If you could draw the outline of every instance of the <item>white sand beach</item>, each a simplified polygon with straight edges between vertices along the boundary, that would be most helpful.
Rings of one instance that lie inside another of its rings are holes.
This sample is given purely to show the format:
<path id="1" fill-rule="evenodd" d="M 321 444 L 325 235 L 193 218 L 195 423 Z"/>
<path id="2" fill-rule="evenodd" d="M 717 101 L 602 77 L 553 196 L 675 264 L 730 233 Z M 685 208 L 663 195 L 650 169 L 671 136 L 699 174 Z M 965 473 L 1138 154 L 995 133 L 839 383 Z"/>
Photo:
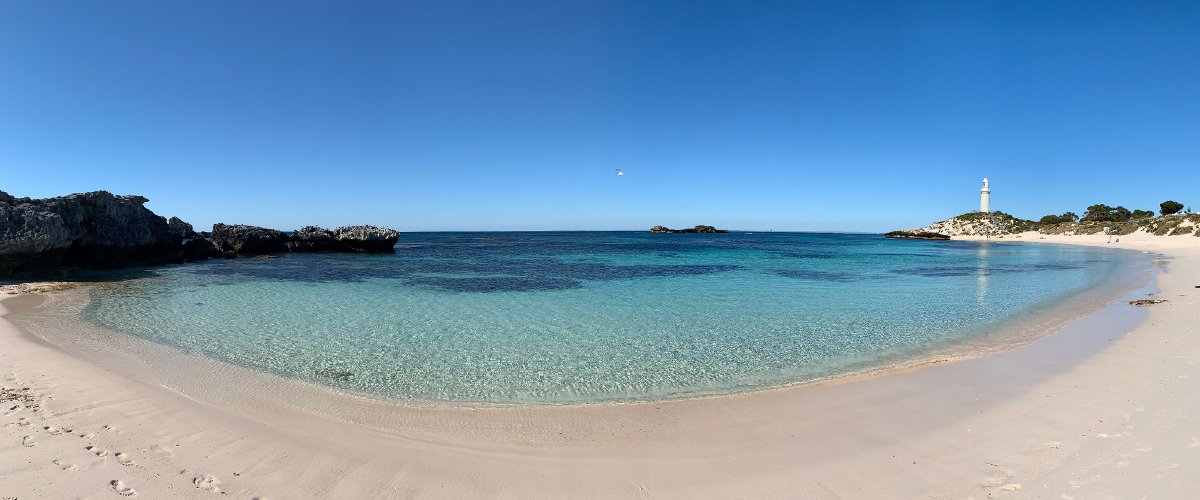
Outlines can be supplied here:
<path id="1" fill-rule="evenodd" d="M 994 355 L 841 382 L 718 397 L 650 403 L 566 406 L 401 406 L 265 376 L 212 361 L 201 360 L 131 338 L 112 339 L 113 345 L 85 351 L 37 338 L 10 321 L 32 307 L 55 307 L 63 293 L 11 296 L 0 303 L 0 373 L 4 390 L 0 436 L 0 498 L 230 498 L 287 499 L 310 498 L 864 498 L 1200 498 L 1200 343 L 1200 237 L 1132 235 L 1107 244 L 1108 236 L 1044 236 L 1026 233 L 1018 244 L 1059 243 L 1115 246 L 1160 254 L 1155 297 L 1169 302 L 1139 308 L 1116 302 L 1092 305 L 1098 310 L 1029 345 Z M 141 362 L 154 355 L 156 367 Z"/>

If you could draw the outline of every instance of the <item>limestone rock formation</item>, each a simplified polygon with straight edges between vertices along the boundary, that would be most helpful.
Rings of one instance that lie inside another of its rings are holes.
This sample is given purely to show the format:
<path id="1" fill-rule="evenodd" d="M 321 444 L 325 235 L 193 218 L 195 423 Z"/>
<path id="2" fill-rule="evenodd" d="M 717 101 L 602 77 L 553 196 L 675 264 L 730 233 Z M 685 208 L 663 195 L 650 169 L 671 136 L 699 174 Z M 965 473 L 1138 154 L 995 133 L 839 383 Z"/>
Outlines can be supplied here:
<path id="1" fill-rule="evenodd" d="M 298 253 L 307 252 L 325 252 L 336 251 L 334 232 L 315 226 L 307 226 L 292 232 L 289 236 L 290 241 L 287 245 L 289 251 Z"/>
<path id="2" fill-rule="evenodd" d="M 885 238 L 915 239 L 934 240 L 949 240 L 950 236 L 943 234 L 915 229 L 910 229 L 908 230 L 893 231 L 885 234 Z"/>
<path id="3" fill-rule="evenodd" d="M 171 217 L 168 221 L 168 228 L 171 233 L 183 239 L 195 238 L 197 235 L 192 225 L 183 221 L 177 217 Z"/>
<path id="4" fill-rule="evenodd" d="M 987 213 L 977 212 L 968 213 L 939 222 L 934 223 L 920 231 L 936 233 L 952 236 L 996 236 L 1021 233 L 1032 229 L 1033 222 L 1017 218 L 999 211 L 995 211 Z"/>
<path id="5" fill-rule="evenodd" d="M 183 248 L 186 260 L 191 261 L 198 261 L 207 260 L 212 254 L 214 250 L 212 243 L 205 239 L 197 237 L 189 240 L 183 244 Z"/>
<path id="6" fill-rule="evenodd" d="M 214 246 L 225 254 L 232 252 L 236 254 L 261 254 L 287 252 L 288 236 L 281 231 L 254 226 L 244 225 L 228 225 L 220 223 L 213 225 L 211 241 Z"/>
<path id="7" fill-rule="evenodd" d="M 287 250 L 292 253 L 309 253 L 314 252 L 313 245 L 307 242 L 303 241 L 291 241 L 286 244 Z"/>
<path id="8" fill-rule="evenodd" d="M 651 228 L 651 233 L 728 233 L 728 230 L 719 230 L 712 226 L 698 225 L 693 228 L 681 229 L 672 229 L 662 226 L 655 226 Z"/>
<path id="9" fill-rule="evenodd" d="M 399 238 L 399 232 L 386 228 L 382 228 L 366 225 L 360 226 L 346 226 L 337 228 L 333 232 L 333 239 L 337 251 L 348 252 L 389 253 L 394 252 L 394 248 Z"/>
<path id="10" fill-rule="evenodd" d="M 183 253 L 179 242 L 172 234 L 166 220 L 143 206 L 148 200 L 140 196 L 115 196 L 105 190 L 44 199 L 17 198 L 0 191 L 0 275 L 52 273 L 74 267 L 95 268 L 114 268 L 133 265 L 147 265 L 182 261 Z"/>

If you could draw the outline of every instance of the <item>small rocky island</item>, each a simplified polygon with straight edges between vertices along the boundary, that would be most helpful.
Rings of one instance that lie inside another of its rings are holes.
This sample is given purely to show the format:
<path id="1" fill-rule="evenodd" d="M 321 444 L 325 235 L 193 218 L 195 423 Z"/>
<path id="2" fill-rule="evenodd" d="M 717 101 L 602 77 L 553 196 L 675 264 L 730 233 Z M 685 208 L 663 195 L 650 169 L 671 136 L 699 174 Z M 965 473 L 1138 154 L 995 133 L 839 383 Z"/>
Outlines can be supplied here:
<path id="1" fill-rule="evenodd" d="M 322 252 L 391 253 L 398 239 L 399 231 L 366 225 L 340 227 L 331 231 L 313 225 L 290 233 L 255 226 L 215 224 L 211 233 L 195 231 L 191 225 L 176 217 L 167 220 L 144 207 L 147 198 L 135 195 L 117 196 L 103 190 L 45 199 L 16 198 L 0 190 L 0 276 L 63 275 L 73 269 L 107 269 L 197 261 L 215 257 L 235 258 L 240 255 Z"/>
<path id="2" fill-rule="evenodd" d="M 679 229 L 672 229 L 662 226 L 655 226 L 651 228 L 651 233 L 728 233 L 728 230 L 717 229 L 712 226 L 702 225 L 698 225 L 693 228 Z"/>
<path id="3" fill-rule="evenodd" d="M 932 240 L 949 240 L 951 236 L 943 234 L 915 229 L 910 229 L 906 230 L 894 231 L 885 233 L 885 238 L 917 239 Z"/>

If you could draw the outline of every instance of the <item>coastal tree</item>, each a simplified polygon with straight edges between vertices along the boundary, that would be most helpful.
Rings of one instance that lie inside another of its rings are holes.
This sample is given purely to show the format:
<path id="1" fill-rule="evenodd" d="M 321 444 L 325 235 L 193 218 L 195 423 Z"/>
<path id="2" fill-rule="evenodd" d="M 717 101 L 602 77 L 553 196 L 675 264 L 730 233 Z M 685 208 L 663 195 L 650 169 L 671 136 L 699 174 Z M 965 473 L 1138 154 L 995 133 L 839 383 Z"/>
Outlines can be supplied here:
<path id="1" fill-rule="evenodd" d="M 1079 217 L 1072 212 L 1067 212 L 1061 215 L 1046 215 L 1038 221 L 1043 224 L 1054 224 L 1072 222 L 1078 221 Z"/>
<path id="2" fill-rule="evenodd" d="M 1085 221 L 1108 220 L 1108 219 L 1113 208 L 1103 204 L 1095 204 L 1087 208 L 1081 220 Z"/>
<path id="3" fill-rule="evenodd" d="M 1132 218 L 1147 218 L 1152 217 L 1155 215 L 1153 211 L 1137 210 L 1132 211 Z"/>
<path id="4" fill-rule="evenodd" d="M 1096 204 L 1088 207 L 1087 211 L 1081 221 L 1121 222 L 1128 221 L 1133 215 L 1131 211 L 1122 206 L 1112 207 L 1102 204 Z"/>
<path id="5" fill-rule="evenodd" d="M 1176 213 L 1180 211 L 1184 208 L 1183 204 L 1173 201 L 1169 200 L 1160 204 L 1160 210 L 1162 215 L 1168 215 Z"/>

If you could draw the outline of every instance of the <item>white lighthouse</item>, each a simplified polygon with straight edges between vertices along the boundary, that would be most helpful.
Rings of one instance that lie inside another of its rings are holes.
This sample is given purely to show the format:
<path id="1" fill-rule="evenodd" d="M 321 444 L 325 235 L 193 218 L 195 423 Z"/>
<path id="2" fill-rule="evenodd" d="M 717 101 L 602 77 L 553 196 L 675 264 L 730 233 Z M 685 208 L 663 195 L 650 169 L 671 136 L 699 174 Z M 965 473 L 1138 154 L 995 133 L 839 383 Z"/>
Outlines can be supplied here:
<path id="1" fill-rule="evenodd" d="M 987 178 L 983 178 L 983 185 L 981 190 L 981 194 L 980 211 L 983 213 L 990 213 L 990 190 Z"/>

